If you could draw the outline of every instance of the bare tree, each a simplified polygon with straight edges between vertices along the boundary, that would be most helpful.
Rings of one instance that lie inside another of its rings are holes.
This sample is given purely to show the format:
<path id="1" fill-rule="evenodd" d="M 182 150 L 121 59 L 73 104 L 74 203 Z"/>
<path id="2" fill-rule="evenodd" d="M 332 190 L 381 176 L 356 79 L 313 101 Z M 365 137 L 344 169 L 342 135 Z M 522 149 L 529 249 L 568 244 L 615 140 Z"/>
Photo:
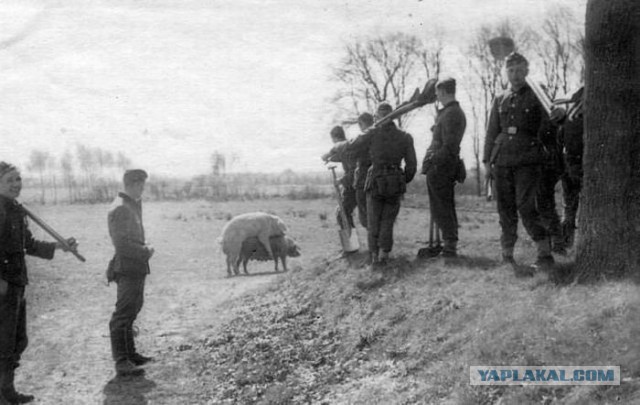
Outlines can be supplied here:
<path id="1" fill-rule="evenodd" d="M 74 165 L 73 160 L 73 156 L 67 149 L 64 153 L 60 159 L 60 168 L 62 172 L 64 186 L 67 188 L 69 202 L 72 203 L 76 201 L 75 194 Z"/>
<path id="2" fill-rule="evenodd" d="M 546 90 L 551 99 L 555 99 L 559 92 L 566 94 L 577 88 L 581 81 L 583 68 L 582 53 L 577 45 L 580 41 L 581 33 L 577 20 L 569 7 L 557 5 L 548 10 L 542 26 L 542 32 L 534 34 L 536 39 L 533 43 L 534 51 L 542 65 L 546 82 Z"/>
<path id="3" fill-rule="evenodd" d="M 211 156 L 210 160 L 211 160 L 212 173 L 214 177 L 221 177 L 225 175 L 226 169 L 226 159 L 225 155 L 221 152 L 215 151 Z"/>
<path id="4" fill-rule="evenodd" d="M 377 104 L 386 101 L 397 106 L 408 99 L 412 94 L 415 88 L 425 84 L 425 75 L 432 73 L 437 75 L 440 68 L 442 47 L 426 48 L 422 42 L 417 37 L 402 33 L 397 33 L 365 40 L 358 40 L 345 46 L 345 56 L 333 72 L 333 79 L 342 85 L 334 98 L 334 102 L 344 108 L 342 112 L 351 117 L 357 116 L 364 111 L 372 112 Z M 402 118 L 398 120 L 400 127 L 403 123 Z"/>
<path id="5" fill-rule="evenodd" d="M 124 171 L 132 166 L 132 161 L 122 152 L 118 152 L 115 158 L 115 163 L 116 167 L 122 171 Z"/>
<path id="6" fill-rule="evenodd" d="M 589 0 L 587 5 L 585 45 L 586 80 L 585 85 L 585 148 L 583 160 L 584 176 L 580 211 L 578 220 L 580 233 L 577 245 L 577 267 L 582 278 L 640 276 L 640 151 L 640 77 L 637 70 L 640 65 L 640 3 L 635 0 Z"/>
<path id="7" fill-rule="evenodd" d="M 37 172 L 39 176 L 41 192 L 40 199 L 40 203 L 43 204 L 45 203 L 45 195 L 46 189 L 45 178 L 44 174 L 47 167 L 48 162 L 51 157 L 49 153 L 41 150 L 36 149 L 31 151 L 28 166 L 27 165 L 28 170 Z"/>

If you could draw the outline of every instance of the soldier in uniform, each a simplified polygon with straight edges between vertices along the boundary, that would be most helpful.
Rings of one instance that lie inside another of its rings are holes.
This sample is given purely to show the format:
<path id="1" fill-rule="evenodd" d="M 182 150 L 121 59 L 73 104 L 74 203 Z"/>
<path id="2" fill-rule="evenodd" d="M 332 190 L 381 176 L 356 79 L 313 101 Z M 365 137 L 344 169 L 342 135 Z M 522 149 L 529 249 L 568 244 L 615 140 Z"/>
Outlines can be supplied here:
<path id="1" fill-rule="evenodd" d="M 455 257 L 457 253 L 458 231 L 458 223 L 455 208 L 454 189 L 459 169 L 460 160 L 459 155 L 461 142 L 466 126 L 466 118 L 455 97 L 456 91 L 456 81 L 452 78 L 446 78 L 438 81 L 436 85 L 436 96 L 442 107 L 437 114 L 435 124 L 432 128 L 433 135 L 431 143 L 423 160 L 422 173 L 426 174 L 426 178 L 432 215 L 434 216 L 435 222 L 442 231 L 444 242 L 442 253 L 443 257 Z"/>
<path id="2" fill-rule="evenodd" d="M 559 128 L 551 121 L 545 118 L 540 133 L 540 139 L 542 143 L 544 152 L 541 173 L 536 200 L 538 210 L 541 218 L 547 229 L 550 239 L 552 252 L 562 254 L 566 254 L 566 248 L 564 239 L 562 233 L 560 218 L 556 209 L 555 194 L 555 186 L 559 182 L 564 171 L 564 166 L 562 156 L 562 149 L 558 140 L 558 134 Z"/>
<path id="3" fill-rule="evenodd" d="M 562 108 L 557 109 L 557 114 L 552 118 L 560 125 L 559 138 L 563 151 L 564 165 L 565 169 L 561 177 L 563 191 L 564 207 L 563 220 L 561 225 L 564 242 L 566 247 L 570 247 L 573 245 L 576 226 L 576 217 L 579 205 L 579 195 L 581 190 L 583 169 L 582 168 L 582 158 L 584 145 L 583 136 L 583 119 L 582 100 L 584 88 L 580 88 L 572 97 L 570 101 L 573 105 L 566 111 Z"/>
<path id="4" fill-rule="evenodd" d="M 16 199 L 20 194 L 22 187 L 21 175 L 15 166 L 0 161 L 0 405 L 27 403 L 34 400 L 33 395 L 25 395 L 17 392 L 14 385 L 15 370 L 19 365 L 20 358 L 28 343 L 26 320 L 26 311 L 25 288 L 28 282 L 25 254 L 47 259 L 53 259 L 55 249 L 67 249 L 59 242 L 45 242 L 34 239 L 28 227 L 25 211 Z M 74 238 L 68 238 L 67 243 L 71 249 L 76 249 L 77 244 Z"/>
<path id="5" fill-rule="evenodd" d="M 368 150 L 361 150 L 356 156 L 356 167 L 354 175 L 354 185 L 359 219 L 361 224 L 365 228 L 367 228 L 367 212 L 366 193 L 364 188 L 367 172 L 371 164 L 371 159 Z M 358 118 L 358 124 L 360 129 L 363 133 L 373 125 L 374 120 L 372 115 L 368 113 L 363 113 Z"/>
<path id="6" fill-rule="evenodd" d="M 113 203 L 108 214 L 108 227 L 110 236 L 115 249 L 115 255 L 109 264 L 110 278 L 117 283 L 117 302 L 109 324 L 112 352 L 117 376 L 142 375 L 145 369 L 138 367 L 154 359 L 138 354 L 135 347 L 133 331 L 133 324 L 143 305 L 145 279 L 150 272 L 149 259 L 154 255 L 154 249 L 146 244 L 142 216 L 141 198 L 144 191 L 147 173 L 139 169 L 126 171 L 123 176 L 124 192 L 121 192 Z"/>
<path id="7" fill-rule="evenodd" d="M 354 154 L 344 148 L 334 148 L 328 153 L 322 156 L 325 162 L 329 161 L 342 163 L 344 175 L 339 181 L 342 186 L 342 192 L 340 197 L 342 201 L 342 206 L 345 211 L 345 215 L 349 223 L 347 226 L 354 227 L 353 216 L 353 212 L 357 205 L 356 196 L 356 190 L 354 187 L 354 174 L 356 167 L 356 158 Z M 338 144 L 346 140 L 344 129 L 340 126 L 335 126 L 329 133 L 334 144 Z M 336 210 L 338 224 L 343 228 L 341 211 L 338 206 Z"/>
<path id="8" fill-rule="evenodd" d="M 393 229 L 395 220 L 399 212 L 402 197 L 406 190 L 406 186 L 415 176 L 417 165 L 413 139 L 409 134 L 397 128 L 391 120 L 390 122 L 359 136 L 351 141 L 349 147 L 356 151 L 368 151 L 372 163 L 367 172 L 365 183 L 365 188 L 367 204 L 368 244 L 371 257 L 372 269 L 387 262 L 393 246 Z M 377 109 L 376 118 L 379 120 L 392 112 L 392 107 L 386 103 L 381 103 Z M 404 160 L 404 169 L 400 166 Z"/>
<path id="9" fill-rule="evenodd" d="M 513 253 L 517 237 L 518 212 L 526 230 L 536 244 L 537 250 L 536 266 L 549 266 L 554 263 L 548 234 L 536 207 L 536 196 L 543 157 L 539 134 L 544 112 L 541 104 L 525 80 L 528 73 L 528 62 L 522 55 L 514 52 L 507 56 L 505 63 L 507 74 L 511 87 L 495 98 L 491 109 L 485 143 L 483 161 L 486 166 L 486 173 L 490 176 L 494 175 L 497 194 L 497 206 L 502 230 L 501 241 L 503 261 L 515 265 Z"/>

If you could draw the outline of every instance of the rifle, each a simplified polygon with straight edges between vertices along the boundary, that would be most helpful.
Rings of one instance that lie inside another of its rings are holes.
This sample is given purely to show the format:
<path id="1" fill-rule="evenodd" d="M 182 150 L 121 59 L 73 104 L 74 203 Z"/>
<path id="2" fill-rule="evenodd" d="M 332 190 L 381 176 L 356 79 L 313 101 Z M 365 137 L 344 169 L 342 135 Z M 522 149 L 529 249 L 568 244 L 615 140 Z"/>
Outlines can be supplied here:
<path id="1" fill-rule="evenodd" d="M 422 91 L 416 88 L 410 100 L 401 104 L 393 111 L 387 115 L 375 121 L 371 128 L 371 129 L 379 127 L 413 110 L 436 101 L 436 95 L 435 86 L 438 79 L 432 78 L 427 81 Z"/>
<path id="2" fill-rule="evenodd" d="M 85 262 L 86 260 L 77 250 L 76 248 L 72 248 L 64 237 L 63 237 L 51 227 L 43 220 L 30 210 L 26 206 L 22 205 L 23 209 L 27 215 L 29 217 L 45 231 L 50 235 L 58 242 L 62 245 L 65 250 L 71 252 L 75 256 L 82 262 Z"/>

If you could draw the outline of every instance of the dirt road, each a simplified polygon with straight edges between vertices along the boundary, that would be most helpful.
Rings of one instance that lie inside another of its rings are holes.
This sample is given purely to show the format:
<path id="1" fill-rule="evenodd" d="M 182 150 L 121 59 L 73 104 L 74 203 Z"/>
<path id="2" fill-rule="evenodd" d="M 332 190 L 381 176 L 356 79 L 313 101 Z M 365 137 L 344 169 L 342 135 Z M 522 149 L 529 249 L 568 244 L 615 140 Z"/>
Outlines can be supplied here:
<path id="1" fill-rule="evenodd" d="M 229 204 L 189 203 L 151 203 L 145 205 L 144 215 L 148 238 L 157 250 L 151 264 L 152 274 L 148 279 L 144 307 L 137 321 L 139 331 L 138 348 L 141 353 L 155 357 L 157 361 L 148 367 L 145 378 L 127 381 L 113 380 L 115 376 L 108 337 L 108 323 L 115 301 L 116 286 L 106 286 L 104 270 L 112 251 L 106 228 L 107 205 L 48 207 L 35 207 L 39 214 L 64 235 L 74 236 L 81 242 L 80 251 L 88 258 L 86 263 L 80 263 L 73 256 L 59 252 L 52 262 L 29 258 L 30 284 L 27 290 L 30 343 L 17 374 L 16 384 L 21 391 L 35 395 L 37 404 L 174 404 L 193 403 L 193 386 L 187 383 L 193 377 L 183 361 L 194 342 L 210 335 L 229 312 L 224 303 L 230 299 L 265 285 L 277 277 L 272 271 L 272 263 L 251 263 L 252 276 L 227 278 L 222 255 L 215 241 L 229 216 L 260 209 L 251 203 Z M 293 208 L 284 203 L 273 210 L 290 224 L 294 234 L 305 225 L 288 216 Z M 31 224 L 37 238 L 51 239 Z M 314 223 L 321 222 L 316 216 Z"/>

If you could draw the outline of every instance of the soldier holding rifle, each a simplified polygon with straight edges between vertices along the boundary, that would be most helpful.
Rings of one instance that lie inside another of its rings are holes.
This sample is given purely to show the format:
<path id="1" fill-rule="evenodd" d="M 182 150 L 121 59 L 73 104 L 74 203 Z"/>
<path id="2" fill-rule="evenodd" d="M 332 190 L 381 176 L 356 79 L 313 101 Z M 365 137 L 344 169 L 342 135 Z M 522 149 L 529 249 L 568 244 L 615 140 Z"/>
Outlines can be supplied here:
<path id="1" fill-rule="evenodd" d="M 510 264 L 515 264 L 513 253 L 517 237 L 518 212 L 526 230 L 536 244 L 537 250 L 537 259 L 534 265 L 545 267 L 554 263 L 548 234 L 536 207 L 536 195 L 543 157 L 539 134 L 544 113 L 543 107 L 526 80 L 528 73 L 528 62 L 521 54 L 513 52 L 506 57 L 505 66 L 511 87 L 495 98 L 490 115 L 486 137 L 483 161 L 488 176 L 495 176 L 498 209 L 502 231 L 501 242 L 503 260 Z"/>
<path id="2" fill-rule="evenodd" d="M 21 193 L 22 181 L 20 173 L 16 167 L 5 162 L 0 162 L 0 405 L 30 402 L 35 398 L 31 395 L 25 395 L 17 392 L 14 385 L 15 370 L 19 365 L 20 358 L 28 343 L 26 323 L 26 311 L 25 288 L 28 282 L 25 254 L 31 255 L 52 260 L 56 249 L 76 251 L 77 244 L 74 238 L 53 242 L 37 241 L 32 235 L 28 227 L 25 210 L 16 200 Z"/>

